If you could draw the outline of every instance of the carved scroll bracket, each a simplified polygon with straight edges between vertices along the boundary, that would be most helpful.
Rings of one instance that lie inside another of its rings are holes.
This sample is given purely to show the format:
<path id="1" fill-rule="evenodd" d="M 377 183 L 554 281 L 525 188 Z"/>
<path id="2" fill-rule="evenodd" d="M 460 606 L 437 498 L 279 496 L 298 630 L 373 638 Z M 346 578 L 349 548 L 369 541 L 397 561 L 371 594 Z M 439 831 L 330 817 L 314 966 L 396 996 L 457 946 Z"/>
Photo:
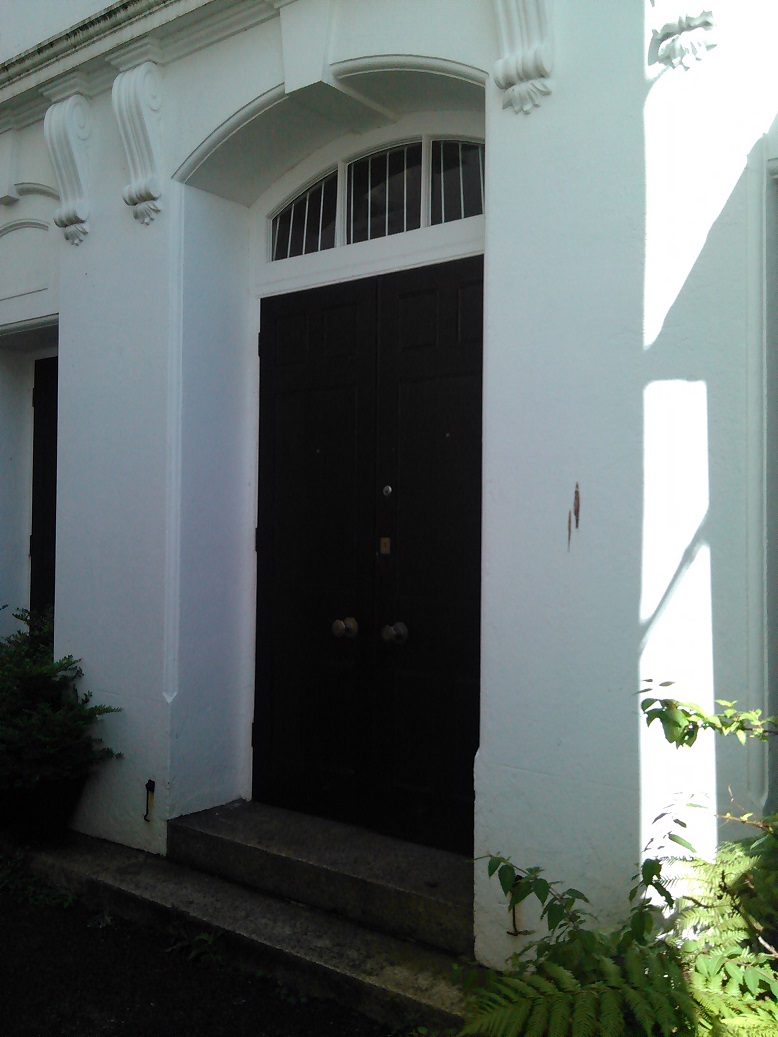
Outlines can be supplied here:
<path id="1" fill-rule="evenodd" d="M 47 111 L 44 122 L 44 134 L 57 181 L 61 204 L 54 214 L 54 223 L 64 230 L 65 238 L 73 245 L 79 245 L 89 232 L 88 218 L 90 213 L 88 163 L 88 140 L 91 129 L 91 113 L 89 100 L 81 94 L 77 93 L 55 103 Z"/>
<path id="2" fill-rule="evenodd" d="M 687 70 L 696 62 L 702 60 L 709 50 L 717 45 L 713 34 L 714 24 L 712 11 L 704 11 L 696 16 L 683 16 L 668 22 L 653 32 L 649 55 L 649 63 L 658 63 L 674 68 L 681 66 Z"/>
<path id="3" fill-rule="evenodd" d="M 160 198 L 162 193 L 160 169 L 160 145 L 161 79 L 158 67 L 153 61 L 145 61 L 141 64 L 121 73 L 115 79 L 112 92 L 113 107 L 127 158 L 131 178 L 121 194 L 125 203 L 133 208 L 133 217 L 143 225 L 149 225 L 161 211 Z"/>
<path id="4" fill-rule="evenodd" d="M 542 97 L 551 93 L 549 78 L 552 72 L 553 58 L 549 11 L 550 0 L 494 0 L 496 13 L 501 57 L 495 64 L 494 73 L 495 82 L 504 91 L 503 108 L 512 107 L 515 113 L 530 114 L 535 107 L 539 107 Z"/>

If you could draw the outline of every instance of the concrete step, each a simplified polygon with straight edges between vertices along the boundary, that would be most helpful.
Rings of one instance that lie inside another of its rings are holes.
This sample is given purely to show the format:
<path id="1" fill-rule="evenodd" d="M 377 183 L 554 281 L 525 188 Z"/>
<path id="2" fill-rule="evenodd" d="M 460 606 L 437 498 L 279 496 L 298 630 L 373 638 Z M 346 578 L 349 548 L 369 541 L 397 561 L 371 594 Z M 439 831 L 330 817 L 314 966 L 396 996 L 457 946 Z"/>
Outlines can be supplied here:
<path id="1" fill-rule="evenodd" d="M 150 924 L 184 924 L 194 932 L 220 933 L 219 951 L 243 967 L 259 968 L 300 993 L 337 1000 L 397 1029 L 425 1026 L 437 1031 L 462 1026 L 462 994 L 453 979 L 452 960 L 448 955 L 364 928 L 356 923 L 321 910 L 283 900 L 192 869 L 167 859 L 71 832 L 63 846 L 30 852 L 31 866 L 53 884 L 74 890 L 98 910 Z"/>
<path id="2" fill-rule="evenodd" d="M 441 949 L 455 955 L 471 958 L 473 943 L 473 861 L 450 852 L 421 847 L 347 825 L 251 802 L 240 801 L 172 820 L 168 826 L 168 855 L 174 861 L 286 899 L 328 911 L 374 929 Z"/>

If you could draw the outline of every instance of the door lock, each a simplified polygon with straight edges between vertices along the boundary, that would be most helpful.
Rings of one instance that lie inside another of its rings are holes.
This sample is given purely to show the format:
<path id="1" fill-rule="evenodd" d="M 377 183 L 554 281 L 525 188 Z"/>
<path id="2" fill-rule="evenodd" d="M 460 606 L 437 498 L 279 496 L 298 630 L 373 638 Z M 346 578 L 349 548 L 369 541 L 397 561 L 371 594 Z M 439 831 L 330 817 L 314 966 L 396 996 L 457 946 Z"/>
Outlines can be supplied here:
<path id="1" fill-rule="evenodd" d="M 381 635 L 383 640 L 388 643 L 403 644 L 408 640 L 408 629 L 406 625 L 400 621 L 392 625 L 386 625 L 382 628 Z"/>
<path id="2" fill-rule="evenodd" d="M 331 628 L 333 636 L 337 638 L 345 637 L 351 639 L 357 636 L 358 630 L 358 622 L 352 617 L 347 617 L 344 619 L 336 619 L 333 623 Z"/>

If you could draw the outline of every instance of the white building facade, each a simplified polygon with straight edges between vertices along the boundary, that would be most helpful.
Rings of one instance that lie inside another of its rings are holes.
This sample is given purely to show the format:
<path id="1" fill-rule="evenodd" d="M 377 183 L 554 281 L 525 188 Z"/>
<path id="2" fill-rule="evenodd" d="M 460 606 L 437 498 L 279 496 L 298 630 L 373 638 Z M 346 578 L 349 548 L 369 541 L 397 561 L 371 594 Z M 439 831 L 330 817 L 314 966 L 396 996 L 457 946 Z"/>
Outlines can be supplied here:
<path id="1" fill-rule="evenodd" d="M 711 704 L 715 695 L 770 709 L 774 634 L 774 372 L 778 73 L 772 51 L 778 16 L 770 0 L 722 0 L 709 12 L 637 0 L 258 0 L 0 0 L 0 604 L 27 607 L 38 545 L 29 542 L 46 490 L 33 491 L 37 417 L 31 398 L 45 359 L 56 356 L 55 648 L 82 658 L 85 688 L 122 712 L 102 720 L 106 740 L 125 755 L 93 778 L 75 822 L 79 831 L 164 854 L 167 819 L 267 791 L 278 802 L 302 772 L 291 806 L 335 815 L 477 855 L 497 851 L 587 891 L 604 918 L 623 911 L 622 894 L 665 803 L 694 791 L 727 808 L 729 785 L 747 810 L 769 802 L 767 758 L 704 744 L 685 758 L 640 725 L 642 679 L 676 680 L 679 697 Z M 476 865 L 476 953 L 498 964 L 508 951 L 501 898 Z M 406 796 L 413 815 L 417 787 L 434 791 L 405 828 L 390 805 Z M 359 615 L 345 570 L 361 556 Z M 694 837 L 704 845 L 716 835 L 707 814 Z M 455 366 L 469 342 L 478 368 Z M 309 373 L 294 374 L 299 341 Z M 146 783 L 156 790 L 146 819 Z"/>

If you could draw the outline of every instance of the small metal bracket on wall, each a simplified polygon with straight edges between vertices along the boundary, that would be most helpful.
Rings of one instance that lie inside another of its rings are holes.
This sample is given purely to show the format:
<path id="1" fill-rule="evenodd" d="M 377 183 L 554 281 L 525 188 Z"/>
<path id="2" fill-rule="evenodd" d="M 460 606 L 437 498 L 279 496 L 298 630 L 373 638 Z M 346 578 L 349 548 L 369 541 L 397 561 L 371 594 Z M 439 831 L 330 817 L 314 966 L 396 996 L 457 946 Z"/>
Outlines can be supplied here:
<path id="1" fill-rule="evenodd" d="M 145 784 L 146 796 L 146 806 L 143 820 L 150 823 L 150 819 L 149 814 L 151 802 L 152 802 L 151 797 L 153 797 L 155 790 L 155 782 L 153 779 L 149 779 Z"/>

